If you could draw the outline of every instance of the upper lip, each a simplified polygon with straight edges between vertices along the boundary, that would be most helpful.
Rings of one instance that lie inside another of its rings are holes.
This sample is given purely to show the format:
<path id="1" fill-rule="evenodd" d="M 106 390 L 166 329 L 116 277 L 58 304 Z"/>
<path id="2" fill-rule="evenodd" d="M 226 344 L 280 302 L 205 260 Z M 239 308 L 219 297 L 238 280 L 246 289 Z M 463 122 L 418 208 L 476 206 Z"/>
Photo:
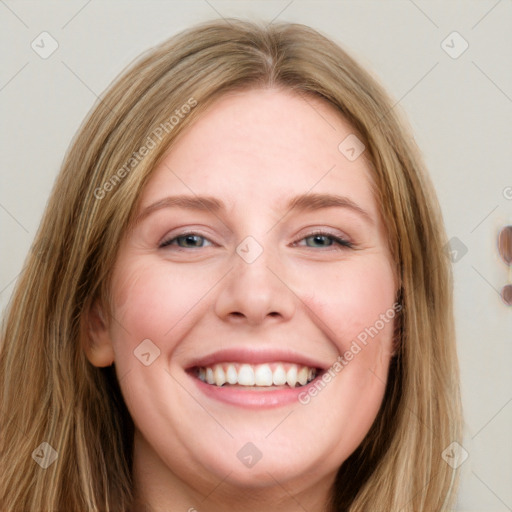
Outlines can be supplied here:
<path id="1" fill-rule="evenodd" d="M 306 355 L 291 350 L 279 349 L 250 349 L 246 347 L 232 347 L 234 348 L 223 349 L 190 361 L 186 366 L 187 370 L 197 367 L 209 367 L 215 364 L 232 362 L 234 363 L 259 364 L 275 362 L 286 362 L 323 370 L 325 370 L 330 366 Z"/>

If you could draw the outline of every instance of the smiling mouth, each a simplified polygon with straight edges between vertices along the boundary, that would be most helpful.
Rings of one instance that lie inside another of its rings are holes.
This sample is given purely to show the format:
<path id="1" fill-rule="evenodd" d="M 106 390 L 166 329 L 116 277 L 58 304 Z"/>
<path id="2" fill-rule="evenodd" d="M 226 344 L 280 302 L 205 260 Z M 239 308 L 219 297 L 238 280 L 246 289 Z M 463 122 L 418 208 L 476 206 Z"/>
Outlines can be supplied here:
<path id="1" fill-rule="evenodd" d="M 281 362 L 257 364 L 227 362 L 203 367 L 195 367 L 192 371 L 193 375 L 204 383 L 219 387 L 243 387 L 264 388 L 287 387 L 292 388 L 304 386 L 316 378 L 321 370 L 311 367 L 290 363 Z"/>

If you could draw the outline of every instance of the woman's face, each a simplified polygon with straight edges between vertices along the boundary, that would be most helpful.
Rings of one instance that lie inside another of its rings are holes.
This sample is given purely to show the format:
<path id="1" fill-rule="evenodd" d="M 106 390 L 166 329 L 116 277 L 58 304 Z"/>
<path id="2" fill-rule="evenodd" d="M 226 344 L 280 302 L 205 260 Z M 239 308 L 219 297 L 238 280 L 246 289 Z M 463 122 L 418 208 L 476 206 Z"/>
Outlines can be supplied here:
<path id="1" fill-rule="evenodd" d="M 268 489 L 279 486 L 297 494 L 311 486 L 331 485 L 337 469 L 364 439 L 381 405 L 391 353 L 396 285 L 385 230 L 370 185 L 368 166 L 350 126 L 326 102 L 277 89 L 256 89 L 230 94 L 221 98 L 181 136 L 152 175 L 143 193 L 138 221 L 122 242 L 113 277 L 113 321 L 106 325 L 105 336 L 112 349 L 121 390 L 136 427 L 135 465 L 149 472 L 156 481 L 181 481 L 180 485 L 222 493 L 221 488 Z"/>

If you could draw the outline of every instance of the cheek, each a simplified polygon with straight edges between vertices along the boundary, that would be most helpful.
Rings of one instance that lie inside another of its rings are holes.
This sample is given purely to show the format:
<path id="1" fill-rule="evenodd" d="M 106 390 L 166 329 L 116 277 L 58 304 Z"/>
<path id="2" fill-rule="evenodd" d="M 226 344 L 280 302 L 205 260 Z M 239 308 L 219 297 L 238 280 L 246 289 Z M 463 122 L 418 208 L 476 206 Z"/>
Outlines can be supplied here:
<path id="1" fill-rule="evenodd" d="M 391 269 L 386 259 L 381 257 L 369 257 L 358 261 L 347 262 L 335 272 L 326 269 L 325 274 L 317 273 L 314 279 L 304 285 L 304 290 L 315 290 L 308 293 L 305 301 L 308 306 L 323 323 L 327 334 L 332 341 L 336 343 L 338 350 L 342 353 L 349 349 L 352 341 L 358 338 L 364 344 L 366 332 L 368 339 L 378 338 L 381 342 L 392 338 L 394 311 L 393 306 L 395 299 L 395 285 Z"/>
<path id="2" fill-rule="evenodd" d="M 319 320 L 318 324 L 324 325 L 324 334 L 335 347 L 339 355 L 330 368 L 334 384 L 330 398 L 340 403 L 340 411 L 351 411 L 351 425 L 347 425 L 348 430 L 358 426 L 354 431 L 354 436 L 368 428 L 379 408 L 385 389 L 389 364 L 392 355 L 394 328 L 396 315 L 395 294 L 395 282 L 392 270 L 386 258 L 376 255 L 372 255 L 356 261 L 346 262 L 335 272 L 329 272 L 322 276 L 316 275 L 315 286 L 312 281 L 306 289 L 314 290 L 305 301 L 308 307 Z"/>
<path id="3" fill-rule="evenodd" d="M 332 428 L 343 430 L 345 442 L 339 448 L 343 453 L 339 454 L 342 458 L 347 456 L 364 438 L 376 416 L 383 399 L 391 354 L 396 313 L 395 304 L 395 283 L 391 269 L 386 259 L 378 257 L 369 257 L 359 262 L 346 262 L 337 273 L 331 272 L 315 280 L 316 285 L 309 288 L 316 291 L 305 299 L 308 307 L 325 327 L 324 332 L 340 355 L 330 368 L 331 379 L 326 387 L 327 392 L 312 406 L 319 408 L 311 414 L 320 414 L 324 407 L 331 406 Z M 309 401 L 309 397 L 304 397 L 305 401 Z"/>
<path id="4" fill-rule="evenodd" d="M 192 320 L 204 305 L 203 299 L 215 283 L 213 276 L 199 277 L 198 273 L 191 273 L 180 269 L 171 271 L 165 262 L 139 262 L 135 265 L 124 264 L 119 267 L 122 272 L 115 273 L 112 285 L 115 320 L 112 324 L 111 335 L 116 355 L 122 357 L 125 352 L 131 352 L 143 339 L 149 339 L 162 349 L 173 349 L 169 345 L 173 339 L 179 340 L 191 327 Z"/>

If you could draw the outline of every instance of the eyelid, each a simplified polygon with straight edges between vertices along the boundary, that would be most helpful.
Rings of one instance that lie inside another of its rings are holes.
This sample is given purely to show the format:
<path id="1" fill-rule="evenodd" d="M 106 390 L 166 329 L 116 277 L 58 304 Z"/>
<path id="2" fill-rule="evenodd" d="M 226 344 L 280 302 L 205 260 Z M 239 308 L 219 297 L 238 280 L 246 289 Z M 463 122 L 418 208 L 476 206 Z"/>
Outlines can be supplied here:
<path id="1" fill-rule="evenodd" d="M 312 228 L 303 234 L 299 235 L 292 245 L 296 245 L 307 238 L 315 236 L 325 236 L 331 238 L 334 242 L 336 249 L 344 249 L 355 248 L 355 244 L 345 234 L 338 232 L 333 232 L 327 228 Z M 192 228 L 188 228 L 177 232 L 172 232 L 164 236 L 158 243 L 158 248 L 164 248 L 170 246 L 172 242 L 178 238 L 191 235 L 194 236 L 198 236 L 206 240 L 210 245 L 208 246 L 218 246 L 218 244 L 200 230 Z M 177 249 L 183 250 L 187 248 L 177 246 Z M 327 246 L 326 249 L 327 249 L 333 246 Z"/>
<path id="2" fill-rule="evenodd" d="M 313 228 L 305 233 L 300 235 L 294 243 L 295 244 L 307 238 L 320 235 L 325 236 L 332 238 L 339 248 L 354 248 L 355 244 L 349 237 L 342 233 L 338 232 L 334 232 L 326 228 Z"/>
<path id="3" fill-rule="evenodd" d="M 164 248 L 170 246 L 171 242 L 178 238 L 191 235 L 194 236 L 198 236 L 203 238 L 209 242 L 213 246 L 218 245 L 205 234 L 200 232 L 199 230 L 193 229 L 186 229 L 176 232 L 171 232 L 170 234 L 166 234 L 158 243 L 158 248 Z M 184 249 L 186 248 L 178 247 L 178 249 Z"/>

